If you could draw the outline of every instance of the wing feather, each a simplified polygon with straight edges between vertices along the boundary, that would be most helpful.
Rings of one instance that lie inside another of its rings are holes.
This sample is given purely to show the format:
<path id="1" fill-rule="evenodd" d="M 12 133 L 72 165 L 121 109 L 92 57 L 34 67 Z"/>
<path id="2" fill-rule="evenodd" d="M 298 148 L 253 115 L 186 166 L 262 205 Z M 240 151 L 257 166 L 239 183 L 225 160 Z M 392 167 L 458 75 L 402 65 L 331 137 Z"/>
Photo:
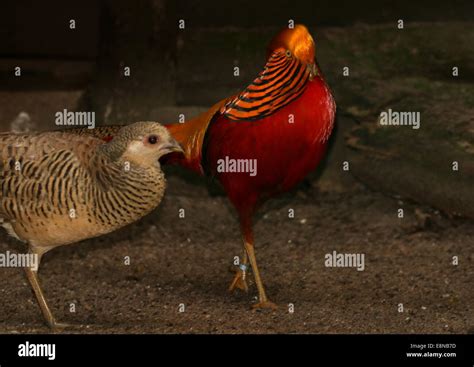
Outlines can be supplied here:
<path id="1" fill-rule="evenodd" d="M 0 134 L 0 217 L 7 220 L 23 220 L 26 215 L 40 215 L 55 210 L 67 211 L 72 207 L 71 198 L 75 192 L 77 196 L 77 182 L 87 177 L 91 178 L 92 167 L 91 160 L 97 146 L 104 142 L 93 137 L 78 136 L 62 132 L 51 132 L 49 133 L 27 134 Z"/>

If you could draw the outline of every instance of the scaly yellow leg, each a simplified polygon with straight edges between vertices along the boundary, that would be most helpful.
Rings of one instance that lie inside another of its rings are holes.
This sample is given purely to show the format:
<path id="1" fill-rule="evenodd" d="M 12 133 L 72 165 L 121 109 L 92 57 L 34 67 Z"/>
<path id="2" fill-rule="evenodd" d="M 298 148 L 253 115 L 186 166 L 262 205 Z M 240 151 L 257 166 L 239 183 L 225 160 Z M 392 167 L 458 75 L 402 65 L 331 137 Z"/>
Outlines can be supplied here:
<path id="1" fill-rule="evenodd" d="M 277 309 L 277 305 L 272 302 L 268 300 L 258 267 L 253 243 L 249 242 L 250 241 L 245 241 L 244 246 L 249 258 L 252 269 L 257 286 L 259 295 L 259 302 L 252 307 L 255 309 L 259 309 L 263 308 L 270 309 Z"/>
<path id="2" fill-rule="evenodd" d="M 38 278 L 38 269 L 33 269 L 26 266 L 24 269 L 29 282 L 32 288 L 37 300 L 39 306 L 46 322 L 51 329 L 65 328 L 69 325 L 57 323 L 48 305 L 40 285 Z M 41 254 L 37 254 L 30 251 L 30 254 L 38 255 L 38 268 L 41 260 Z"/>

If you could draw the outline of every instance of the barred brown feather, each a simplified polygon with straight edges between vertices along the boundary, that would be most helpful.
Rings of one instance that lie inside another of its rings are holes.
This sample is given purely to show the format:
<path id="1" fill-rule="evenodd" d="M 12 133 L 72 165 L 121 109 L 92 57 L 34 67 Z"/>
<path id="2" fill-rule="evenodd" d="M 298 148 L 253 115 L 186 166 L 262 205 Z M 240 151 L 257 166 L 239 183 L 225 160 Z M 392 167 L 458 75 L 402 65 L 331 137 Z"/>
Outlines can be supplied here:
<path id="1" fill-rule="evenodd" d="M 146 214 L 159 204 L 163 195 L 165 184 L 164 176 L 159 168 L 147 168 L 131 165 L 129 171 L 124 170 L 124 162 L 120 160 L 113 161 L 101 149 L 103 142 L 92 137 L 77 136 L 61 132 L 53 132 L 31 135 L 16 135 L 4 134 L 0 135 L 0 217 L 11 224 L 17 236 L 36 247 L 48 247 L 70 243 L 109 232 L 134 221 Z"/>

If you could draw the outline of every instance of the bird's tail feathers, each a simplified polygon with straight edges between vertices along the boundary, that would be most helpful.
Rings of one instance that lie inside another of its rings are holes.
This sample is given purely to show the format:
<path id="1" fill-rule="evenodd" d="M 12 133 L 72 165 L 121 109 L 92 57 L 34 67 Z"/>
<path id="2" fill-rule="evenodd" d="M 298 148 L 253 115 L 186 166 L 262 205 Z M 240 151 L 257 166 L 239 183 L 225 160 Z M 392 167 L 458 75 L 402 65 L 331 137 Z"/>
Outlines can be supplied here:
<path id="1" fill-rule="evenodd" d="M 200 174 L 204 174 L 204 170 L 201 163 L 204 139 L 208 128 L 214 116 L 226 102 L 229 99 L 224 99 L 217 103 L 205 112 L 198 116 L 184 123 L 177 123 L 166 125 L 172 135 L 178 142 L 184 150 L 184 156 L 181 154 L 171 154 L 166 157 L 166 163 L 177 164 Z"/>

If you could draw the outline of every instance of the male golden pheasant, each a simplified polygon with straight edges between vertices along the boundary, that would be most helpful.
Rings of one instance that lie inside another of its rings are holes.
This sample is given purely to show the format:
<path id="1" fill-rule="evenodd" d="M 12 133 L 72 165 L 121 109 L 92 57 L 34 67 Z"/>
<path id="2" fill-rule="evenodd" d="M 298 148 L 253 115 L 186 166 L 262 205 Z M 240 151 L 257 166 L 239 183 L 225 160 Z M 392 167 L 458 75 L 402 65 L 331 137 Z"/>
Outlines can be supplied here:
<path id="1" fill-rule="evenodd" d="M 63 132 L 56 132 L 29 134 L 0 133 L 0 217 L 2 226 L 13 236 L 28 243 L 30 253 L 38 258 L 38 267 L 42 256 L 53 248 L 105 234 L 138 220 L 156 207 L 162 199 L 165 187 L 165 178 L 158 161 L 163 155 L 177 151 L 182 151 L 179 145 L 162 125 L 152 122 L 141 122 L 122 127 L 111 142 L 106 143 L 91 136 L 80 136 Z M 39 283 L 36 269 L 25 267 L 26 273 L 45 319 L 51 328 L 60 327 L 49 308 Z"/>
<path id="2" fill-rule="evenodd" d="M 330 91 L 315 61 L 315 44 L 305 25 L 298 25 L 282 30 L 271 42 L 268 48 L 267 63 L 256 79 L 239 94 L 221 101 L 200 116 L 183 124 L 166 125 L 174 137 L 184 149 L 184 156 L 170 155 L 168 162 L 176 163 L 201 174 L 215 176 L 221 183 L 238 214 L 243 237 L 244 255 L 238 271 L 230 287 L 230 291 L 236 287 L 247 290 L 246 271 L 250 262 L 259 292 L 259 302 L 253 307 L 262 308 L 276 308 L 274 304 L 268 300 L 257 264 L 254 248 L 252 219 L 259 206 L 266 200 L 291 189 L 316 167 L 324 155 L 329 137 L 333 129 L 336 106 Z M 219 169 L 219 164 L 223 161 L 256 160 L 257 170 L 255 175 L 244 172 L 231 172 Z M 107 139 L 113 134 L 113 128 L 107 126 L 105 130 L 85 131 Z"/>

